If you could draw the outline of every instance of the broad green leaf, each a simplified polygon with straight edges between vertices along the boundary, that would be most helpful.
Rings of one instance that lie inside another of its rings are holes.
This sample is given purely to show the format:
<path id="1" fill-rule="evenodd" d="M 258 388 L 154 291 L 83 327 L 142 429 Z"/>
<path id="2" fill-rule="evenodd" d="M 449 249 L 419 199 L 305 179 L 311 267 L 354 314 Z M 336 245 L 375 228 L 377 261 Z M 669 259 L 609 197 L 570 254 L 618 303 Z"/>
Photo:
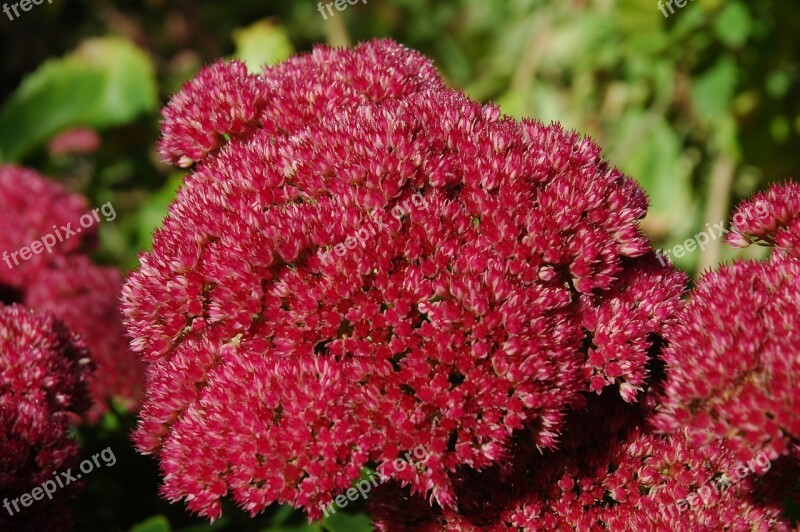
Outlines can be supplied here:
<path id="1" fill-rule="evenodd" d="M 77 49 L 62 58 L 49 60 L 24 80 L 0 111 L 0 158 L 9 161 L 18 161 L 62 130 L 79 125 L 102 128 L 129 122 L 140 114 L 155 109 L 157 102 L 157 95 L 154 69 L 148 56 L 127 41 L 117 38 L 94 38 L 83 42 Z"/>
<path id="2" fill-rule="evenodd" d="M 163 516 L 154 516 L 141 523 L 136 525 L 130 529 L 130 532 L 170 532 L 171 528 L 168 519 Z"/>
<path id="3" fill-rule="evenodd" d="M 339 512 L 330 516 L 324 520 L 324 527 L 331 532 L 371 532 L 375 529 L 372 525 L 372 520 L 365 514 L 348 514 Z"/>
<path id="4" fill-rule="evenodd" d="M 693 88 L 693 96 L 695 108 L 702 117 L 709 122 L 714 122 L 725 116 L 730 110 L 735 93 L 738 77 L 737 67 L 733 59 L 725 57 L 704 73 L 696 78 Z"/>
<path id="5" fill-rule="evenodd" d="M 293 48 L 287 32 L 284 27 L 279 25 L 268 19 L 263 19 L 245 27 L 234 30 L 232 37 L 236 46 L 235 57 L 245 62 L 251 72 L 260 72 L 265 65 L 273 65 L 288 58 L 293 52 Z"/>

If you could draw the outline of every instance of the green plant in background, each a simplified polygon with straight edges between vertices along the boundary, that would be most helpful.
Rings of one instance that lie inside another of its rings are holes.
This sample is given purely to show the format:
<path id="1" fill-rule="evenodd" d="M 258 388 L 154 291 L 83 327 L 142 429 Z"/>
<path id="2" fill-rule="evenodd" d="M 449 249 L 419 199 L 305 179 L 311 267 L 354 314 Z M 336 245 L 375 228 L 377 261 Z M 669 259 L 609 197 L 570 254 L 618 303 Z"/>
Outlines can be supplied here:
<path id="1" fill-rule="evenodd" d="M 0 155 L 6 162 L 17 162 L 58 133 L 74 126 L 88 126 L 100 129 L 127 123 L 141 114 L 154 112 L 158 106 L 154 68 L 149 58 L 129 42 L 118 38 L 97 38 L 84 41 L 75 51 L 62 58 L 47 61 L 34 73 L 26 78 L 0 112 Z"/>

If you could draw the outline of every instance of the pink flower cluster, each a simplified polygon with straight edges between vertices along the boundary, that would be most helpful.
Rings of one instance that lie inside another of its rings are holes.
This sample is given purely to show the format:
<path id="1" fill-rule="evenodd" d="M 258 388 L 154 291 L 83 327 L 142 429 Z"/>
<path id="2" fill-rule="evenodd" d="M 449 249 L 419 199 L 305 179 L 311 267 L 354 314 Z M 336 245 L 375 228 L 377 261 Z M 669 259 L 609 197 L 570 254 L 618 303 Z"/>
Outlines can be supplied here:
<path id="1" fill-rule="evenodd" d="M 736 247 L 745 247 L 753 243 L 765 244 L 775 247 L 778 256 L 786 255 L 800 259 L 800 183 L 788 182 L 782 185 L 776 185 L 764 192 L 756 195 L 739 206 L 735 215 L 731 234 L 728 239 L 729 243 Z M 765 205 L 769 212 L 769 217 L 758 216 L 759 210 L 763 211 Z"/>
<path id="2" fill-rule="evenodd" d="M 529 432 L 517 433 L 510 460 L 478 472 L 463 467 L 455 484 L 457 509 L 433 505 L 396 483 L 380 487 L 369 507 L 379 530 L 665 530 L 791 530 L 792 525 L 781 516 L 784 499 L 799 500 L 800 486 L 800 274 L 799 243 L 800 187 L 792 183 L 772 188 L 741 204 L 733 218 L 737 221 L 729 241 L 743 246 L 755 240 L 776 245 L 775 255 L 765 262 L 736 262 L 701 278 L 677 317 L 665 327 L 666 346 L 651 363 L 663 377 L 653 378 L 639 405 L 627 405 L 604 393 L 569 417 L 559 450 L 539 453 Z M 741 468 L 764 459 L 777 462 L 774 468 L 753 468 L 742 478 Z"/>
<path id="3" fill-rule="evenodd" d="M 379 487 L 376 496 L 370 502 L 370 510 L 378 530 L 400 532 L 537 530 L 574 530 L 598 532 L 606 530 L 647 530 L 668 532 L 676 530 L 790 530 L 788 524 L 780 519 L 782 491 L 774 489 L 760 494 L 760 502 L 756 504 L 752 495 L 758 482 L 752 476 L 718 490 L 709 489 L 705 502 L 691 497 L 691 493 L 714 479 L 729 476 L 737 463 L 719 442 L 696 448 L 681 433 L 667 437 L 650 434 L 643 424 L 647 410 L 604 394 L 598 398 L 591 398 L 586 409 L 573 413 L 567 422 L 561 447 L 556 451 L 543 454 L 536 448 L 529 432 L 517 433 L 512 460 L 479 472 L 467 469 L 460 470 L 457 486 L 459 505 L 457 510 L 432 507 L 421 497 L 411 496 L 396 483 Z M 688 497 L 693 503 L 674 504 Z"/>
<path id="4" fill-rule="evenodd" d="M 91 404 L 87 388 L 93 366 L 84 343 L 50 315 L 37 313 L 18 305 L 0 306 L 0 441 L 0 500 L 13 499 L 52 478 L 54 474 L 77 464 L 78 447 L 68 434 L 68 427 L 83 415 Z M 63 530 L 69 527 L 69 513 L 63 497 L 67 491 L 50 501 L 42 501 L 36 508 L 12 517 L 0 507 L 0 530 Z"/>
<path id="5" fill-rule="evenodd" d="M 99 369 L 89 385 L 94 402 L 89 414 L 90 420 L 95 420 L 107 410 L 107 401 L 114 399 L 122 408 L 136 409 L 142 390 L 143 366 L 128 347 L 117 302 L 122 282 L 119 269 L 95 265 L 88 256 L 97 239 L 93 229 L 82 228 L 80 232 L 57 243 L 50 253 L 32 254 L 30 259 L 15 265 L 12 261 L 0 262 L 0 305 L 18 303 L 37 310 L 49 312 L 82 337 Z M 14 166 L 0 164 L 0 252 L 12 253 L 57 230 L 63 235 L 61 228 L 70 224 L 72 230 L 81 227 L 78 220 L 90 210 L 84 198 L 70 193 L 33 171 Z"/>
<path id="6" fill-rule="evenodd" d="M 670 347 L 662 355 L 668 366 L 662 407 L 655 419 L 656 426 L 667 433 L 685 428 L 694 444 L 703 444 L 722 437 L 740 460 L 747 460 L 764 451 L 773 459 L 782 455 L 795 454 L 800 458 L 800 185 L 790 183 L 782 186 L 776 186 L 740 205 L 734 219 L 738 219 L 729 238 L 731 243 L 741 246 L 757 241 L 774 245 L 777 251 L 767 262 L 737 262 L 705 275 L 694 290 L 679 322 L 669 334 Z M 771 214 L 766 218 L 753 216 L 757 201 Z"/>
<path id="7" fill-rule="evenodd" d="M 595 143 L 554 125 L 512 120 L 445 87 L 429 60 L 390 41 L 374 41 L 349 50 L 317 49 L 253 76 L 238 62 L 218 63 L 203 70 L 165 107 L 161 152 L 166 161 L 192 168 L 149 252 L 123 289 L 123 307 L 132 344 L 148 364 L 146 394 L 135 439 L 140 452 L 157 455 L 164 477 L 164 495 L 213 520 L 221 514 L 221 499 L 227 496 L 254 515 L 274 502 L 289 503 L 319 518 L 319 506 L 350 486 L 367 464 L 450 512 L 460 507 L 457 490 L 461 471 L 493 467 L 512 459 L 514 434 L 524 431 L 536 448 L 557 448 L 567 410 L 585 401 L 584 391 L 605 392 L 635 403 L 647 383 L 650 361 L 680 309 L 686 276 L 658 263 L 637 222 L 646 214 L 647 198 L 638 186 L 603 160 Z M 389 221 L 386 230 L 370 234 L 368 243 L 330 261 L 330 251 L 378 214 Z M 415 467 L 396 472 L 392 461 L 420 444 L 430 454 Z M 387 214 L 417 193 L 426 200 L 398 219 Z"/>

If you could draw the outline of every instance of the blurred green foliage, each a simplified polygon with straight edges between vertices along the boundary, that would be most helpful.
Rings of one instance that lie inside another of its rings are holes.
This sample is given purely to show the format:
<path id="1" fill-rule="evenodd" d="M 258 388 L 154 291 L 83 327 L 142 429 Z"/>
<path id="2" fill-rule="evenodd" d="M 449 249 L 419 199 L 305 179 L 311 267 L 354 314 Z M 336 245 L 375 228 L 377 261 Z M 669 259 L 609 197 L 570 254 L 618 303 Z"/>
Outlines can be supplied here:
<path id="1" fill-rule="evenodd" d="M 74 126 L 86 126 L 101 128 L 127 123 L 141 113 L 154 111 L 158 105 L 154 67 L 146 54 L 127 41 L 119 38 L 98 38 L 85 40 L 78 49 L 63 58 L 47 61 L 26 78 L 0 112 L 0 154 L 6 161 L 18 162 L 31 151 L 60 132 Z"/>
<path id="2" fill-rule="evenodd" d="M 13 22 L 0 18 L 0 100 L 0 158 L 30 165 L 88 196 L 96 205 L 111 200 L 120 215 L 115 223 L 102 225 L 99 259 L 128 269 L 137 266 L 137 252 L 149 248 L 152 231 L 163 217 L 183 175 L 159 163 L 154 147 L 159 121 L 157 108 L 202 66 L 221 57 L 240 57 L 254 70 L 321 42 L 344 44 L 377 37 L 391 37 L 432 57 L 451 85 L 482 101 L 494 101 L 509 115 L 556 121 L 595 138 L 611 163 L 638 180 L 649 193 L 653 207 L 642 225 L 660 247 L 670 247 L 727 218 L 736 202 L 771 183 L 800 174 L 800 40 L 800 10 L 786 0 L 695 0 L 665 19 L 654 0 L 369 0 L 323 21 L 314 0 L 233 0 L 226 2 L 175 0 L 73 0 L 42 4 Z M 226 504 L 226 515 L 211 528 L 183 515 L 181 505 L 170 506 L 157 498 L 155 467 L 131 451 L 117 468 L 146 473 L 144 481 L 122 487 L 118 473 L 99 479 L 82 501 L 83 520 L 100 529 L 150 531 L 175 529 L 286 530 L 369 530 L 368 522 L 357 506 L 321 524 L 306 525 L 302 516 L 280 507 L 253 520 Z M 50 155 L 46 145 L 55 134 L 78 124 L 100 130 L 102 146 L 96 153 L 72 156 Z M 716 242 L 709 249 L 676 259 L 679 266 L 694 274 L 740 254 Z M 87 435 L 87 440 L 129 447 L 126 436 L 132 420 L 125 418 L 101 435 Z M 131 508 L 131 497 L 143 498 Z M 92 505 L 110 509 L 93 512 Z"/>

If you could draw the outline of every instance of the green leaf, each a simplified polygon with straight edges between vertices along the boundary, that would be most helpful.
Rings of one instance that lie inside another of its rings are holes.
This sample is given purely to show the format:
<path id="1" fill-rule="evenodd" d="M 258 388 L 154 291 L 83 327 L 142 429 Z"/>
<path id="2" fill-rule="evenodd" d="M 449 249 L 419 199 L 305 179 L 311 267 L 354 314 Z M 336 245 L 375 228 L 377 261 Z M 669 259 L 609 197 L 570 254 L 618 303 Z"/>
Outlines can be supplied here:
<path id="1" fill-rule="evenodd" d="M 355 514 L 337 513 L 330 516 L 324 520 L 324 527 L 331 532 L 371 532 L 375 529 L 372 525 L 372 521 L 366 514 Z"/>
<path id="2" fill-rule="evenodd" d="M 725 57 L 708 70 L 697 78 L 693 86 L 692 94 L 696 111 L 708 122 L 714 122 L 724 117 L 731 108 L 736 88 L 738 77 L 737 67 L 733 59 Z"/>
<path id="3" fill-rule="evenodd" d="M 136 225 L 138 244 L 139 250 L 148 250 L 152 248 L 152 236 L 156 228 L 160 227 L 164 219 L 167 215 L 169 206 L 174 199 L 183 179 L 183 174 L 176 173 L 171 176 L 167 182 L 160 190 L 153 194 L 139 212 L 139 219 Z"/>
<path id="4" fill-rule="evenodd" d="M 276 24 L 268 19 L 263 19 L 245 27 L 234 30 L 232 37 L 236 46 L 235 57 L 245 62 L 251 72 L 260 72 L 265 65 L 273 65 L 288 58 L 293 52 L 293 48 L 287 32 L 284 27 Z"/>
<path id="5" fill-rule="evenodd" d="M 130 529 L 130 532 L 170 532 L 171 528 L 168 519 L 163 516 L 154 516 L 141 523 L 136 525 Z"/>
<path id="6" fill-rule="evenodd" d="M 263 529 L 263 532 L 325 532 L 321 524 L 317 523 L 313 523 L 311 524 L 288 525 L 274 526 Z"/>
<path id="7" fill-rule="evenodd" d="M 9 161 L 19 161 L 58 133 L 68 128 L 80 125 L 93 127 L 98 129 L 129 122 L 141 113 L 154 110 L 157 104 L 157 95 L 154 69 L 148 56 L 127 41 L 117 38 L 93 38 L 85 41 L 74 51 L 62 58 L 49 60 L 25 79 L 0 111 L 0 157 Z"/>
<path id="8" fill-rule="evenodd" d="M 753 21 L 749 12 L 745 5 L 739 2 L 732 1 L 726 4 L 723 10 L 714 21 L 714 32 L 721 41 L 728 46 L 736 48 L 743 46 L 753 31 Z"/>

